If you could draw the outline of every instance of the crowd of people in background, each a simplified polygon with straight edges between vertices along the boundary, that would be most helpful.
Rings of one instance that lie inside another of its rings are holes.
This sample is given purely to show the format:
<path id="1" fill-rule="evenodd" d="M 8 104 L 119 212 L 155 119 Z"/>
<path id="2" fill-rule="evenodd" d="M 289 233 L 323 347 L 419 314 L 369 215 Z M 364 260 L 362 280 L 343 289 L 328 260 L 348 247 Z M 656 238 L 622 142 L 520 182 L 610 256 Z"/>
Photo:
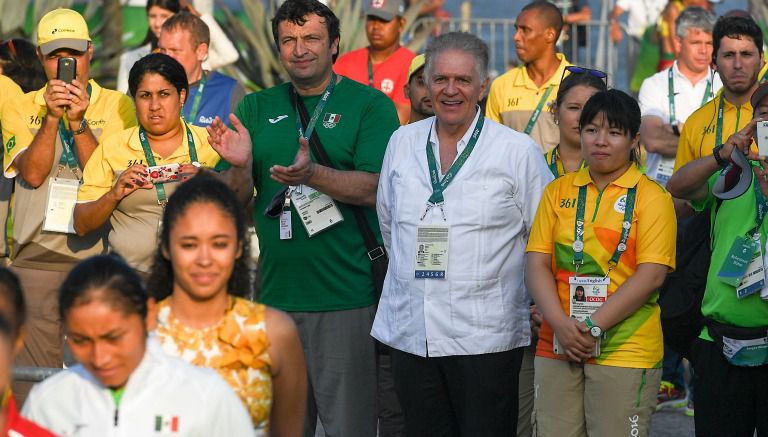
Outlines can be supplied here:
<path id="1" fill-rule="evenodd" d="M 331 8 L 316 0 L 286 0 L 276 10 L 270 28 L 287 82 L 248 94 L 240 81 L 218 70 L 238 59 L 237 41 L 230 41 L 210 13 L 182 0 L 148 0 L 146 39 L 121 56 L 116 91 L 103 87 L 92 78 L 91 65 L 98 50 L 84 16 L 71 9 L 52 9 L 37 23 L 34 43 L 15 38 L 0 44 L 0 119 L 4 177 L 0 177 L 0 209 L 5 237 L 0 242 L 0 429 L 2 436 L 315 436 L 320 430 L 334 437 L 511 436 L 649 436 L 654 411 L 676 407 L 695 417 L 696 436 L 750 436 L 768 434 L 768 223 L 768 77 L 761 26 L 747 11 L 733 10 L 717 18 L 711 1 L 619 1 L 611 14 L 612 39 L 625 38 L 618 18 L 629 11 L 626 36 L 639 41 L 653 33 L 659 51 L 654 70 L 643 78 L 637 95 L 613 88 L 606 72 L 570 62 L 564 39 L 583 39 L 577 25 L 592 18 L 589 6 L 578 2 L 565 11 L 545 0 L 525 4 L 515 21 L 514 47 L 520 64 L 491 81 L 488 44 L 475 35 L 452 31 L 433 37 L 418 55 L 402 44 L 407 4 L 401 0 L 370 0 L 363 13 L 367 46 L 340 54 L 341 22 Z M 13 376 L 13 366 L 61 370 L 36 385 Z M 441 0 L 425 2 L 420 13 L 431 14 L 443 5 Z M 688 330 L 672 328 L 682 310 Z"/>

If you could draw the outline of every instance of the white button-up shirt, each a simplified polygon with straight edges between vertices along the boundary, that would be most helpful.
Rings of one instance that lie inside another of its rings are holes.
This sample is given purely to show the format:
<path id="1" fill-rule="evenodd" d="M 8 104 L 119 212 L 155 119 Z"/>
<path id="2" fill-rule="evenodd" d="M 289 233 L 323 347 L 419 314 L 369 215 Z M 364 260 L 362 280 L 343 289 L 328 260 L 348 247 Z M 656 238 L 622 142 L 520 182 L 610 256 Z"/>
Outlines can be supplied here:
<path id="1" fill-rule="evenodd" d="M 445 222 L 439 207 L 431 208 L 422 221 L 432 189 L 426 156 L 427 138 L 431 143 L 439 166 L 439 145 L 433 117 L 398 129 L 390 139 L 380 176 L 377 201 L 377 210 L 382 234 L 389 257 L 389 268 L 372 331 L 374 338 L 396 349 L 421 356 L 470 355 L 505 351 L 530 344 L 529 309 L 530 299 L 524 284 L 524 252 L 528 236 L 544 187 L 552 178 L 539 147 L 530 137 L 487 119 L 473 151 L 450 185 L 443 191 Z M 450 226 L 448 264 L 446 279 L 416 279 L 414 262 L 418 224 L 446 224 Z M 457 147 L 459 155 L 467 145 L 478 119 L 478 115 L 459 143 Z"/>
<path id="2" fill-rule="evenodd" d="M 668 70 L 672 67 L 673 75 L 674 97 L 676 118 L 678 123 L 684 123 L 689 115 L 701 107 L 708 81 L 712 80 L 711 94 L 707 97 L 707 101 L 718 92 L 722 86 L 720 76 L 708 68 L 708 74 L 696 83 L 691 83 L 680 71 L 676 60 L 673 66 L 663 70 L 644 80 L 639 91 L 638 100 L 642 116 L 655 116 L 663 120 L 665 124 L 670 124 L 669 98 L 670 88 L 669 90 Z M 652 179 L 657 180 L 657 171 L 664 157 L 656 153 L 648 153 L 646 174 Z M 674 157 L 669 157 L 670 163 L 674 165 Z"/>

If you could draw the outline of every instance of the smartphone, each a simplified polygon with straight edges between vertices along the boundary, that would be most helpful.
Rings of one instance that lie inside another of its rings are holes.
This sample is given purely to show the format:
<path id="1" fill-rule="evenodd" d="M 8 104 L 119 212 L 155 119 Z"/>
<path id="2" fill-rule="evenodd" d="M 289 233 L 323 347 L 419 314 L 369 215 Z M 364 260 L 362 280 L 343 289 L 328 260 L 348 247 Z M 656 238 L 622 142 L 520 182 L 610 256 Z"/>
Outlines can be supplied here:
<path id="1" fill-rule="evenodd" d="M 154 184 L 160 183 L 181 181 L 181 165 L 176 163 L 162 165 L 152 166 L 147 168 L 148 180 Z"/>
<path id="2" fill-rule="evenodd" d="M 768 157 L 768 121 L 761 121 L 757 123 L 757 132 L 755 136 L 756 141 L 758 146 L 758 154 L 762 157 Z"/>
<path id="3" fill-rule="evenodd" d="M 71 83 L 75 79 L 76 75 L 76 71 L 77 63 L 75 58 L 71 57 L 62 57 L 58 59 L 57 72 L 57 79 L 63 81 L 67 83 Z"/>

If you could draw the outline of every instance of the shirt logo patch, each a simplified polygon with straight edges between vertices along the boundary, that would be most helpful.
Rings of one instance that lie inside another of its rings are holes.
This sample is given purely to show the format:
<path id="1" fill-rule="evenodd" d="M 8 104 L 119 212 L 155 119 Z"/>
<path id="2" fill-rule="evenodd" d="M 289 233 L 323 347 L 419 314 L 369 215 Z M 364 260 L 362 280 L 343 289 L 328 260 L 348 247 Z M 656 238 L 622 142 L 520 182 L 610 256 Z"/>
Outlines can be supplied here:
<path id="1" fill-rule="evenodd" d="M 327 112 L 324 116 L 323 121 L 323 126 L 328 129 L 332 129 L 333 128 L 340 122 L 341 116 L 340 114 L 328 113 Z"/>
<path id="2" fill-rule="evenodd" d="M 288 117 L 288 115 L 279 115 L 278 117 L 274 118 L 268 118 L 268 120 L 271 124 L 275 124 L 284 119 Z"/>
<path id="3" fill-rule="evenodd" d="M 15 136 L 12 136 L 8 141 L 6 144 L 6 150 L 9 154 L 14 147 L 15 147 L 16 143 Z"/>
<path id="4" fill-rule="evenodd" d="M 385 93 L 386 94 L 391 94 L 394 89 L 394 82 L 390 79 L 383 79 L 381 83 L 381 91 Z"/>
<path id="5" fill-rule="evenodd" d="M 618 198 L 613 207 L 615 211 L 622 214 L 625 212 L 627 195 L 624 195 L 619 198 Z"/>
<path id="6" fill-rule="evenodd" d="M 169 416 L 155 415 L 155 423 L 154 432 L 169 432 L 174 433 L 178 432 L 179 426 L 179 416 Z"/>

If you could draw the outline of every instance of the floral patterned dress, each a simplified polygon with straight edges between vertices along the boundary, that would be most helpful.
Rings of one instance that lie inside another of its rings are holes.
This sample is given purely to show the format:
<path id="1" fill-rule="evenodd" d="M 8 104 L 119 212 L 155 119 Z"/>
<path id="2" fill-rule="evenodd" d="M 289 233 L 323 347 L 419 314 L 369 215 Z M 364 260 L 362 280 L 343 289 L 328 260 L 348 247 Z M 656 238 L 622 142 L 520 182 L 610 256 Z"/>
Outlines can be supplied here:
<path id="1" fill-rule="evenodd" d="M 231 297 L 229 308 L 224 317 L 215 325 L 201 329 L 193 329 L 183 324 L 173 316 L 168 298 L 158 304 L 158 320 L 156 334 L 165 352 L 198 366 L 212 368 L 233 388 L 249 412 L 258 436 L 267 435 L 272 399 L 271 362 L 267 351 L 269 344 L 266 334 L 266 307 L 241 298 Z"/>

